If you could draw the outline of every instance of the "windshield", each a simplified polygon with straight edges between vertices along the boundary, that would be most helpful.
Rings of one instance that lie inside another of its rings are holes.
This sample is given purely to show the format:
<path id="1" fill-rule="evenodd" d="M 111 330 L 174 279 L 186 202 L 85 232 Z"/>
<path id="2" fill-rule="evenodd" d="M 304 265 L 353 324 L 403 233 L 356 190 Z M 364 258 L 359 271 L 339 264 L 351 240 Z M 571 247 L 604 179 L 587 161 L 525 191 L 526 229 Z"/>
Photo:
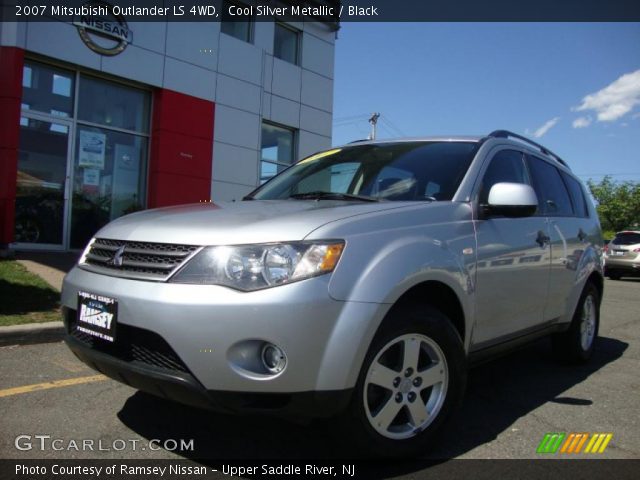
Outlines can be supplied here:
<path id="1" fill-rule="evenodd" d="M 452 199 L 475 154 L 478 144 L 474 142 L 403 142 L 398 143 L 352 146 L 333 149 L 305 158 L 273 178 L 245 198 L 260 200 L 289 199 L 374 200 L 409 201 L 439 201 Z"/>

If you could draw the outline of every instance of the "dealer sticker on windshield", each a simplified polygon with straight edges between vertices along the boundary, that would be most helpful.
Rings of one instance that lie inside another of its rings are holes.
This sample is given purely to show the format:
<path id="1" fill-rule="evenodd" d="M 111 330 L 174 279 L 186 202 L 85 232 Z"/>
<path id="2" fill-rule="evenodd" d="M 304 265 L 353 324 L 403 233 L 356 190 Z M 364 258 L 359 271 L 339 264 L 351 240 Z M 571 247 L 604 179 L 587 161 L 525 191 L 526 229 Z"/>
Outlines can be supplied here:
<path id="1" fill-rule="evenodd" d="M 78 314 L 76 327 L 77 331 L 84 333 L 109 342 L 114 342 L 115 337 L 117 310 L 117 301 L 112 298 L 87 292 L 78 291 Z"/>

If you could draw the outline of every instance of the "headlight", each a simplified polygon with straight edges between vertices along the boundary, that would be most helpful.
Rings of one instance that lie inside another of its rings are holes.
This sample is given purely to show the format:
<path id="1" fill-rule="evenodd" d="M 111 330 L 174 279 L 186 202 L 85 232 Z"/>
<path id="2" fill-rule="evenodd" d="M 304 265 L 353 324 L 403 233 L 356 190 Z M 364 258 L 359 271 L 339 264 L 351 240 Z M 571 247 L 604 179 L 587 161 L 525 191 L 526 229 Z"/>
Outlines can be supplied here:
<path id="1" fill-rule="evenodd" d="M 93 244 L 95 240 L 94 236 L 88 243 L 78 261 L 78 264 L 82 264 L 86 263 L 86 258 L 90 251 Z"/>
<path id="2" fill-rule="evenodd" d="M 195 284 L 216 284 L 246 291 L 256 290 L 288 283 L 327 273 L 333 271 L 340 257 L 344 247 L 344 242 L 338 241 L 328 242 L 305 242 L 236 246 L 218 246 L 206 247 L 190 260 L 171 278 L 169 282 Z"/>

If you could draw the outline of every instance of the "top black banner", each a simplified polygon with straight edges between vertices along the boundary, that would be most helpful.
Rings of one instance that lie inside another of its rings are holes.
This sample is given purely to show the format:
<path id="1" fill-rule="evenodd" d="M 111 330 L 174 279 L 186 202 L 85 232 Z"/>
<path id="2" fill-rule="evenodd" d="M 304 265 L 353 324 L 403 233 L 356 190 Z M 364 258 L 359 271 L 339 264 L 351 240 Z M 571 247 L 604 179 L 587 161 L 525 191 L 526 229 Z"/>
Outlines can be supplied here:
<path id="1" fill-rule="evenodd" d="M 29 22 L 52 21 L 77 22 L 83 18 L 104 19 L 119 17 L 129 22 L 148 21 L 152 22 L 245 21 L 272 21 L 276 19 L 289 22 L 320 21 L 337 29 L 342 22 L 441 22 L 445 21 L 468 22 L 496 21 L 501 22 L 629 22 L 640 21 L 640 0 L 532 0 L 527 1 L 501 0 L 262 0 L 13 0 L 1 0 L 3 22 Z"/>

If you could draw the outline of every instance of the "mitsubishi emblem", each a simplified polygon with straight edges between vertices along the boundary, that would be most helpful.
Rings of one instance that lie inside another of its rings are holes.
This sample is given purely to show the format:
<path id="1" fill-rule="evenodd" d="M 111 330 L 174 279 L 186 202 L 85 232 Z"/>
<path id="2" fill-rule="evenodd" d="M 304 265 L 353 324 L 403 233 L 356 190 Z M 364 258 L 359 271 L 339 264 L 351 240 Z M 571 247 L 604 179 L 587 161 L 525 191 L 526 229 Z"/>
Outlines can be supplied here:
<path id="1" fill-rule="evenodd" d="M 125 245 L 123 245 L 117 249 L 112 259 L 107 262 L 116 267 L 121 267 L 123 264 L 123 258 L 125 247 Z"/>

